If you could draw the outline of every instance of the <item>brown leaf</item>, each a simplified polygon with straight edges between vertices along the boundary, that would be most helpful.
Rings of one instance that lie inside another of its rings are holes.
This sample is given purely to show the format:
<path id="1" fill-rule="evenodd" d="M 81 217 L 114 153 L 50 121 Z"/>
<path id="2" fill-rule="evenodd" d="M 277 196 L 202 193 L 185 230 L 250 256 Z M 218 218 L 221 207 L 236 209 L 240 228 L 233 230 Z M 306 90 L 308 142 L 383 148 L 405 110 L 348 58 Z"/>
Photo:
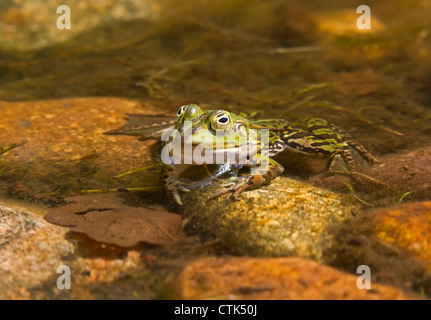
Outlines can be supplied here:
<path id="1" fill-rule="evenodd" d="M 174 244 L 184 241 L 186 236 L 181 226 L 181 215 L 170 213 L 160 205 L 130 206 L 124 203 L 124 194 L 120 193 L 108 193 L 110 194 L 87 195 L 71 197 L 64 199 L 72 203 L 51 210 L 44 216 L 45 220 L 51 223 L 66 227 L 70 227 L 72 231 L 84 233 L 94 240 L 126 247 L 133 246 L 142 241 L 153 244 Z"/>

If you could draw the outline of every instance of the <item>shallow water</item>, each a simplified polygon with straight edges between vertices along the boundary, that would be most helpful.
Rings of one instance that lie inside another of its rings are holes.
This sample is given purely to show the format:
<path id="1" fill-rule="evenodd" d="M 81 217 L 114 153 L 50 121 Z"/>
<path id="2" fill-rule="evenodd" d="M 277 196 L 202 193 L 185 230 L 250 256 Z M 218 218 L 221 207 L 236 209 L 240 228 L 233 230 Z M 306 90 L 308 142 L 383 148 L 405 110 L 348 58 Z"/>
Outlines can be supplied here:
<path id="1" fill-rule="evenodd" d="M 95 0 L 88 4 L 84 1 L 2 1 L 0 8 L 0 148 L 16 143 L 20 146 L 0 156 L 0 197 L 13 207 L 25 200 L 44 207 L 58 205 L 64 197 L 90 190 L 142 187 L 160 187 L 160 172 L 155 168 L 117 179 L 115 175 L 153 164 L 149 152 L 151 142 L 138 142 L 135 137 L 104 138 L 100 133 L 119 127 L 126 113 L 175 113 L 178 107 L 186 103 L 196 103 L 208 108 L 221 108 L 233 111 L 261 111 L 264 118 L 283 118 L 298 124 L 311 117 L 322 117 L 348 131 L 379 159 L 416 150 L 431 147 L 431 34 L 431 4 L 427 1 L 369 1 L 372 29 L 359 31 L 356 25 L 358 3 L 354 1 L 285 1 L 236 0 L 211 2 L 203 1 L 125 1 Z M 377 207 L 396 203 L 401 196 L 403 201 L 430 200 L 429 189 L 409 195 L 402 188 L 388 200 L 380 192 L 367 185 L 356 186 L 360 199 Z M 324 170 L 324 162 L 288 155 L 284 162 L 286 175 L 308 181 Z M 160 283 L 170 270 L 168 266 L 151 280 L 143 280 L 143 298 L 164 296 Z M 58 30 L 56 8 L 61 4 L 68 4 L 73 12 L 71 30 Z M 177 248 L 170 248 L 165 253 L 151 247 L 150 252 L 166 264 L 182 265 L 188 258 L 178 258 Z M 163 191 L 138 193 L 148 203 L 167 203 Z M 215 254 L 218 249 L 203 249 L 193 240 L 188 252 L 189 256 Z M 110 290 L 106 295 L 94 293 L 95 298 L 117 297 Z M 157 283 L 157 294 L 148 289 L 150 281 Z M 334 183 L 323 180 L 328 186 L 339 192 Z M 48 294 L 41 291 L 42 298 L 59 298 Z M 41 209 L 29 208 L 32 213 L 41 214 Z M 429 166 L 429 159 L 424 157 L 423 166 Z M 132 291 L 133 284 L 128 281 L 126 287 Z M 344 185 L 343 194 L 350 194 Z"/>

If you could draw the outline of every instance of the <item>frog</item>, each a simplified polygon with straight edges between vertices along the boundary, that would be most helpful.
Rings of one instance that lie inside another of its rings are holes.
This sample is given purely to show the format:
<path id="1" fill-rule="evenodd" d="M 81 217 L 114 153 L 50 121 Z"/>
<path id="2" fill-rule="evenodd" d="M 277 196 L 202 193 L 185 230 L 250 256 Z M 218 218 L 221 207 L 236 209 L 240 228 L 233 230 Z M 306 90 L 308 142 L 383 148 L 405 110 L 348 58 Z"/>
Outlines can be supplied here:
<path id="1" fill-rule="evenodd" d="M 208 186 L 215 180 L 225 179 L 221 190 L 214 193 L 210 199 L 214 199 L 224 194 L 231 193 L 234 200 L 239 200 L 242 193 L 247 190 L 255 189 L 268 184 L 283 173 L 284 167 L 272 158 L 286 150 L 312 155 L 318 155 L 327 159 L 327 172 L 335 171 L 338 163 L 342 162 L 348 171 L 356 172 L 358 169 L 351 150 L 355 150 L 365 162 L 371 165 L 377 163 L 377 159 L 362 145 L 352 137 L 349 133 L 321 118 L 312 118 L 308 120 L 305 128 L 291 125 L 286 119 L 263 119 L 248 117 L 246 113 L 234 113 L 223 109 L 203 110 L 198 104 L 188 104 L 179 107 L 176 114 L 176 120 L 164 121 L 160 124 L 152 124 L 153 129 L 159 133 L 170 129 L 173 134 L 160 143 L 162 150 L 159 160 L 162 158 L 164 187 L 170 198 L 178 205 L 183 206 L 182 193 L 188 192 Z M 141 135 L 140 139 L 154 138 L 156 134 L 148 132 L 148 127 L 130 126 L 125 125 L 119 130 L 110 131 L 106 134 L 124 134 Z M 190 146 L 190 151 L 211 147 L 216 150 L 206 161 L 195 161 L 192 157 L 187 158 L 185 151 L 185 145 Z M 207 173 L 198 180 L 193 180 L 180 176 L 187 170 L 195 166 L 203 166 Z M 171 142 L 177 138 L 184 148 L 184 153 L 173 162 Z M 255 153 L 239 152 L 245 149 L 253 149 Z M 221 161 L 213 161 L 217 154 L 221 155 Z M 266 136 L 256 134 L 256 132 L 265 132 Z"/>

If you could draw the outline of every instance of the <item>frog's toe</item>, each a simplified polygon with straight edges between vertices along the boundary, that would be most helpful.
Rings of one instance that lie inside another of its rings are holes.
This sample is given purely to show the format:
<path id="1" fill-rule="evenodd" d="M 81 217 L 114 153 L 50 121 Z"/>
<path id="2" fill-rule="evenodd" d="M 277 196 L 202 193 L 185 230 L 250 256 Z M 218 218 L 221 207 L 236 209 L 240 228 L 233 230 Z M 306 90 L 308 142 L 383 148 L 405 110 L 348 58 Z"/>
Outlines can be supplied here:
<path id="1" fill-rule="evenodd" d="M 173 181 L 166 185 L 166 188 L 168 192 L 173 199 L 178 205 L 183 206 L 180 194 L 180 190 L 182 192 L 190 192 L 192 189 L 183 181 Z"/>
<path id="2" fill-rule="evenodd" d="M 176 203 L 180 206 L 184 205 L 183 204 L 180 196 L 178 192 L 174 192 L 172 195 L 173 198 Z"/>
<path id="3" fill-rule="evenodd" d="M 181 199 L 180 192 L 190 192 L 194 190 L 198 189 L 202 187 L 202 184 L 198 181 L 193 181 L 188 179 L 182 178 L 177 180 L 168 182 L 165 189 L 167 189 L 169 194 L 171 195 L 175 202 L 181 206 L 183 205 Z"/>
<path id="4" fill-rule="evenodd" d="M 183 192 L 189 192 L 194 189 L 189 186 L 191 185 L 179 183 L 177 184 L 176 185 L 177 190 L 179 190 Z"/>
<path id="5" fill-rule="evenodd" d="M 227 188 L 216 193 L 209 197 L 210 200 L 217 198 L 222 195 L 232 192 L 235 192 L 236 189 L 235 186 L 233 186 L 228 188 Z M 235 199 L 238 200 L 240 199 Z"/>
<path id="6" fill-rule="evenodd" d="M 180 206 L 182 206 L 183 205 L 180 194 L 179 193 L 179 189 L 174 187 L 171 185 L 167 186 L 166 185 L 167 192 L 170 197 Z"/>
<path id="7" fill-rule="evenodd" d="M 234 182 L 229 182 L 225 184 L 221 185 L 224 189 L 212 195 L 209 199 L 214 199 L 222 195 L 232 192 L 233 194 L 233 198 L 236 200 L 240 200 L 238 196 L 241 192 L 245 190 L 247 188 L 242 188 L 247 185 L 246 182 L 249 179 L 246 177 L 236 177 Z"/>

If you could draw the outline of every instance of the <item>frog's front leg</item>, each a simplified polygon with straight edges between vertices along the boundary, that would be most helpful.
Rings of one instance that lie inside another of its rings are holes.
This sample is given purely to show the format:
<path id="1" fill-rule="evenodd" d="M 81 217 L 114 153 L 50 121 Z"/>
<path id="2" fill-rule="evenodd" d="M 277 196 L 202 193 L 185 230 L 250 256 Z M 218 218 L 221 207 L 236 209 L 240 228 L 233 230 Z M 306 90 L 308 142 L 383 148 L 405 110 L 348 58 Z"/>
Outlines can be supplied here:
<path id="1" fill-rule="evenodd" d="M 246 176 L 240 176 L 235 178 L 235 182 L 227 188 L 217 193 L 210 197 L 211 200 L 218 197 L 221 195 L 232 192 L 234 200 L 239 200 L 239 195 L 244 191 L 253 189 L 261 187 L 261 186 L 269 183 L 283 172 L 284 168 L 279 164 L 275 161 L 267 157 L 263 158 L 260 155 L 260 161 L 259 165 L 253 165 L 251 160 L 249 164 L 251 170 L 250 174 Z"/>
<path id="2" fill-rule="evenodd" d="M 164 181 L 165 189 L 167 193 L 178 205 L 182 205 L 181 197 L 179 193 L 180 190 L 184 192 L 188 192 L 187 186 L 183 184 L 180 178 L 181 173 L 182 173 L 188 169 L 188 165 L 165 165 L 164 168 Z"/>
<path id="3" fill-rule="evenodd" d="M 181 206 L 182 202 L 180 192 L 188 192 L 208 186 L 213 181 L 226 174 L 231 174 L 236 175 L 237 171 L 242 167 L 225 163 L 217 166 L 215 172 L 209 172 L 208 166 L 204 165 L 207 171 L 208 175 L 205 176 L 205 178 L 198 180 L 192 180 L 185 178 L 180 178 L 181 174 L 190 169 L 190 165 L 179 164 L 175 165 L 170 165 L 165 167 L 165 188 L 167 192 L 173 199 L 177 204 Z"/>

